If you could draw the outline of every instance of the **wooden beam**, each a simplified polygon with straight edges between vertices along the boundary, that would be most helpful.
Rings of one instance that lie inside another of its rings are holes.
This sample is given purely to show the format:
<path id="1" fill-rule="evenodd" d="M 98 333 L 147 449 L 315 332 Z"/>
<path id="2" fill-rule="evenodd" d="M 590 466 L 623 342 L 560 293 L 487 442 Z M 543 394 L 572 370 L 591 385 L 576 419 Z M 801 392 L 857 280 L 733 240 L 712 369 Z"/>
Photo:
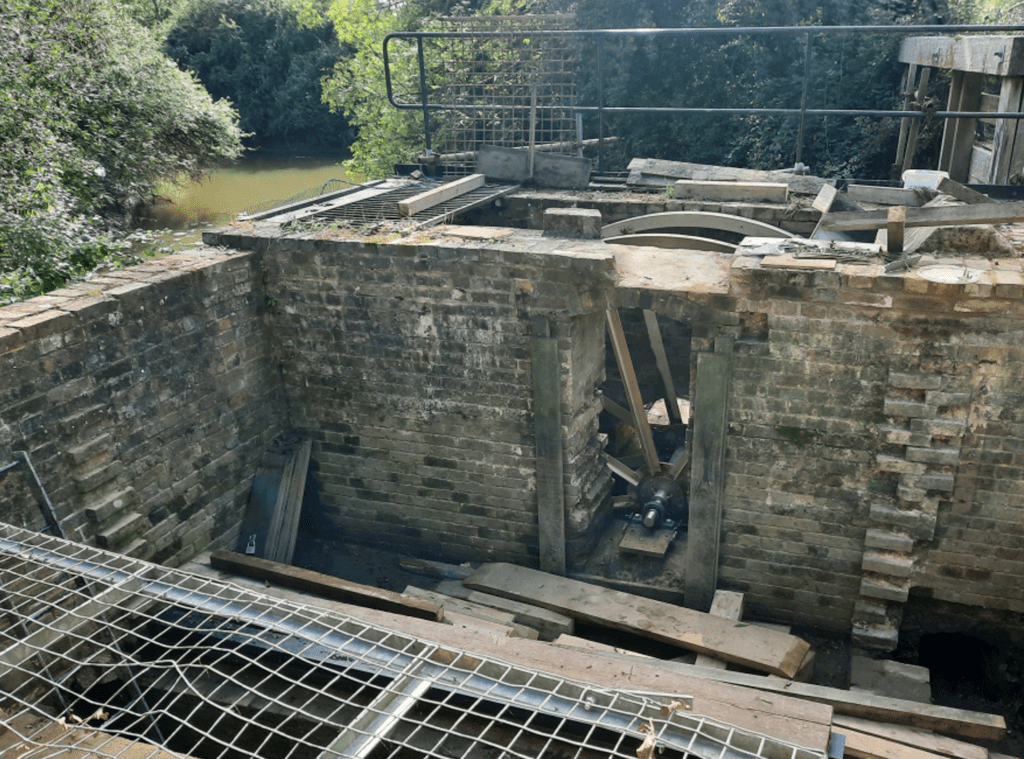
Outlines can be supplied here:
<path id="1" fill-rule="evenodd" d="M 761 671 L 793 677 L 810 647 L 806 642 L 793 636 L 753 627 L 736 627 L 734 623 L 703 613 L 510 564 L 495 563 L 483 565 L 464 582 L 469 587 L 547 608 L 598 625 L 626 631 L 700 653 L 705 653 Z"/>
<path id="2" fill-rule="evenodd" d="M 719 338 L 721 349 L 716 341 L 716 353 L 698 355 L 695 387 L 693 391 L 693 430 L 691 459 L 687 552 L 684 595 L 686 606 L 703 612 L 710 608 L 717 584 L 722 492 L 724 485 L 724 468 L 732 344 L 731 339 Z M 792 676 L 795 670 L 784 674 Z"/>
<path id="3" fill-rule="evenodd" d="M 286 478 L 287 485 L 279 535 L 277 539 L 276 556 L 265 557 L 286 564 L 292 563 L 301 515 L 311 453 L 312 440 L 308 437 L 301 440 L 295 454 L 294 466 L 290 478 Z M 285 481 L 282 481 L 282 490 L 285 486 Z"/>
<path id="4" fill-rule="evenodd" d="M 663 662 L 648 664 L 632 656 L 627 663 L 591 652 L 569 650 L 532 640 L 504 637 L 458 628 L 440 623 L 334 601 L 293 591 L 247 578 L 239 577 L 232 580 L 243 587 L 298 603 L 316 606 L 375 625 L 382 626 L 415 639 L 440 644 L 442 652 L 467 652 L 504 661 L 514 661 L 519 665 L 603 687 L 693 696 L 695 712 L 798 745 L 824 750 L 828 743 L 833 713 L 829 707 L 776 694 L 755 693 L 745 688 L 681 674 L 666 669 Z M 206 564 L 190 563 L 189 571 L 224 580 Z"/>
<path id="5" fill-rule="evenodd" d="M 1024 76 L 1024 37 L 1006 35 L 905 37 L 901 45 L 899 56 L 900 62 L 998 76 Z"/>
<path id="6" fill-rule="evenodd" d="M 891 168 L 891 179 L 898 179 L 902 170 L 910 124 L 912 118 L 902 117 L 896 157 Z M 918 66 L 911 62 L 906 70 L 903 80 L 903 100 L 902 111 L 909 111 L 915 100 L 916 83 Z"/>
<path id="7" fill-rule="evenodd" d="M 563 447 L 561 413 L 561 381 L 557 338 L 551 336 L 549 319 L 544 316 L 537 316 L 532 319 L 531 356 L 535 445 L 535 462 L 538 526 L 539 558 L 541 569 L 563 575 L 566 567 L 565 538 L 565 500 L 563 478 Z"/>
<path id="8" fill-rule="evenodd" d="M 473 573 L 473 568 L 469 566 L 455 565 L 436 561 L 403 557 L 399 561 L 399 565 L 403 570 L 419 575 L 441 579 L 463 579 Z"/>
<path id="9" fill-rule="evenodd" d="M 398 210 L 402 215 L 411 216 L 476 189 L 484 186 L 486 180 L 484 174 L 473 174 L 398 202 Z"/>
<path id="10" fill-rule="evenodd" d="M 498 610 L 512 613 L 516 623 L 530 627 L 538 631 L 541 640 L 553 640 L 563 634 L 573 634 L 575 626 L 574 621 L 571 617 L 537 606 L 474 590 L 455 580 L 444 580 L 435 587 L 436 592 Z"/>
<path id="11" fill-rule="evenodd" d="M 991 197 L 964 185 L 948 177 L 943 177 L 938 183 L 937 188 L 940 192 L 951 196 L 965 203 L 970 204 L 987 203 L 994 202 Z"/>
<path id="12" fill-rule="evenodd" d="M 971 162 L 975 137 L 976 119 L 972 118 L 947 119 L 940 154 L 939 170 L 946 170 L 951 178 L 965 183 L 969 181 Z M 983 83 L 983 75 L 979 73 L 969 73 L 959 70 L 953 70 L 948 105 L 948 111 L 974 112 L 978 110 Z"/>
<path id="13" fill-rule="evenodd" d="M 660 467 L 655 446 L 627 344 L 617 309 L 610 308 L 606 310 L 606 323 L 609 336 L 633 419 L 633 426 L 637 432 L 648 474 L 660 472 Z"/>
<path id="14" fill-rule="evenodd" d="M 452 621 L 453 616 L 458 616 L 481 620 L 507 628 L 512 636 L 533 639 L 538 639 L 538 632 L 528 626 L 516 622 L 515 613 L 500 610 L 467 600 L 444 595 L 438 592 L 423 589 L 409 585 L 403 592 L 403 596 L 431 602 L 443 609 L 443 621 Z"/>
<path id="15" fill-rule="evenodd" d="M 844 715 L 833 714 L 833 725 L 844 732 L 844 728 L 871 735 L 934 753 L 959 759 L 988 759 L 988 751 L 981 746 L 934 734 L 920 729 L 882 723 Z"/>
<path id="16" fill-rule="evenodd" d="M 894 206 L 888 209 L 886 230 L 887 234 L 886 243 L 886 249 L 891 254 L 898 254 L 903 252 L 906 214 L 907 210 L 905 206 Z"/>
<path id="17" fill-rule="evenodd" d="M 436 604 L 418 599 L 405 597 L 392 591 L 372 587 L 311 571 L 255 557 L 221 550 L 212 552 L 210 556 L 210 565 L 216 569 L 254 578 L 275 582 L 284 586 L 311 592 L 325 597 L 392 612 L 438 621 L 442 618 L 441 610 Z"/>
<path id="18" fill-rule="evenodd" d="M 1024 201 L 1003 202 L 958 206 L 938 206 L 907 209 L 905 227 L 927 227 L 981 224 L 998 224 L 1011 223 L 1024 220 Z M 831 214 L 823 222 L 824 228 L 838 230 L 877 229 L 886 228 L 888 221 L 887 210 L 850 213 L 846 212 Z"/>
<path id="19" fill-rule="evenodd" d="M 629 411 L 607 396 L 603 396 L 602 401 L 603 409 L 625 423 L 631 425 L 633 424 L 633 416 Z"/>
<path id="20" fill-rule="evenodd" d="M 851 757 L 855 759 L 940 759 L 939 755 L 903 744 L 897 743 L 875 736 L 844 728 L 836 731 L 845 737 L 844 757 Z"/>
<path id="21" fill-rule="evenodd" d="M 709 613 L 713 616 L 736 621 L 742 620 L 744 598 L 743 593 L 716 589 Z M 723 660 L 703 654 L 698 654 L 694 665 L 717 669 L 726 669 L 727 663 Z"/>
<path id="22" fill-rule="evenodd" d="M 850 184 L 847 188 L 847 196 L 851 201 L 873 203 L 885 205 L 897 205 L 917 207 L 922 205 L 932 198 L 925 196 L 926 191 L 916 188 L 863 185 Z"/>
<path id="23" fill-rule="evenodd" d="M 680 179 L 673 184 L 675 199 L 702 198 L 712 200 L 735 202 L 765 202 L 784 203 L 788 202 L 789 185 L 782 183 L 735 181 L 713 181 Z"/>
<path id="24" fill-rule="evenodd" d="M 915 118 L 911 123 L 903 157 L 902 172 L 912 168 L 914 159 L 917 149 L 917 142 L 923 118 Z M 923 110 L 927 101 L 928 87 L 931 69 L 926 65 L 921 71 L 919 84 L 917 88 L 915 105 L 919 110 Z"/>
<path id="25" fill-rule="evenodd" d="M 667 415 L 672 424 L 677 425 L 682 423 L 675 388 L 662 338 L 657 316 L 653 311 L 647 309 L 643 311 L 650 343 L 663 384 Z"/>

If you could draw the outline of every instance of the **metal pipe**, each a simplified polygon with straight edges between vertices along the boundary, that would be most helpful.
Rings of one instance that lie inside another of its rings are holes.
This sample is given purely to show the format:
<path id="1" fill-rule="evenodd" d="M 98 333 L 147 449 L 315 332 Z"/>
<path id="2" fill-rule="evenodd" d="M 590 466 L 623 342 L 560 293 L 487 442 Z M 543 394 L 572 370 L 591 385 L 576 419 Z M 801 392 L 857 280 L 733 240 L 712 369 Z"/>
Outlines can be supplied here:
<path id="1" fill-rule="evenodd" d="M 805 53 L 804 75 L 800 109 L 800 118 L 794 165 L 799 166 L 802 162 L 802 153 L 805 131 L 805 126 L 807 111 L 807 103 L 811 64 L 812 50 L 812 34 L 808 31 L 806 40 Z"/>

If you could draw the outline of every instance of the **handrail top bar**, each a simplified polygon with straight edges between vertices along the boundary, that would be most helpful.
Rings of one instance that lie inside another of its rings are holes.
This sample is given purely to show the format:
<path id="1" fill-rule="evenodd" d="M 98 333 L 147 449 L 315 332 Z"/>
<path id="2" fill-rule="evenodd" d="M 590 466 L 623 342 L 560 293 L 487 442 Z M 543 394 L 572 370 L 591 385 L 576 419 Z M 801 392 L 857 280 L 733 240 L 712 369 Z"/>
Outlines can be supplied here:
<path id="1" fill-rule="evenodd" d="M 464 38 L 530 36 L 674 36 L 784 34 L 834 34 L 853 33 L 912 34 L 989 33 L 1024 32 L 1024 25 L 877 25 L 821 26 L 810 25 L 774 27 L 709 27 L 594 29 L 488 31 L 406 31 L 392 32 L 386 35 L 385 41 L 394 38 L 416 39 L 441 38 Z"/>

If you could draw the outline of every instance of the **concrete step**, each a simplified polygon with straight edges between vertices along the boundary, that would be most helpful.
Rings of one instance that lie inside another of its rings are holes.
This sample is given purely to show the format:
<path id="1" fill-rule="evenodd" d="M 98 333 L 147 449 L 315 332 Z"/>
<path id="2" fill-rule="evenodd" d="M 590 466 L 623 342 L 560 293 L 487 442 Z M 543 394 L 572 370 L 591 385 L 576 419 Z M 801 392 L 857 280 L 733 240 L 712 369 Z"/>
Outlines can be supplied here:
<path id="1" fill-rule="evenodd" d="M 105 497 L 95 503 L 85 507 L 86 514 L 95 523 L 102 524 L 135 504 L 137 499 L 137 494 L 134 488 L 130 487 Z"/>
<path id="2" fill-rule="evenodd" d="M 102 485 L 116 478 L 123 469 L 123 464 L 119 461 L 114 461 L 105 465 L 82 474 L 76 474 L 74 478 L 80 490 L 84 493 L 92 492 Z"/>
<path id="3" fill-rule="evenodd" d="M 102 548 L 114 550 L 123 546 L 133 538 L 137 537 L 149 526 L 148 519 L 139 513 L 129 513 L 109 528 L 96 535 L 97 544 Z"/>

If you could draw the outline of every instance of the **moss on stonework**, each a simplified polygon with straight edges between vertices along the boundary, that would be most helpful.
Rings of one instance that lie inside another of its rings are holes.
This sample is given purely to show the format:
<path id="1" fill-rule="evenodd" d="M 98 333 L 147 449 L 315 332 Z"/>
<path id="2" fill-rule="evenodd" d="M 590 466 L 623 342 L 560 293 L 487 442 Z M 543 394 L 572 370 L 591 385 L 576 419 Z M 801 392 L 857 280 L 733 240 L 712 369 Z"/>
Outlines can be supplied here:
<path id="1" fill-rule="evenodd" d="M 786 440 L 798 446 L 802 447 L 816 443 L 823 434 L 819 431 L 795 427 L 781 426 L 776 426 L 775 431 Z"/>

